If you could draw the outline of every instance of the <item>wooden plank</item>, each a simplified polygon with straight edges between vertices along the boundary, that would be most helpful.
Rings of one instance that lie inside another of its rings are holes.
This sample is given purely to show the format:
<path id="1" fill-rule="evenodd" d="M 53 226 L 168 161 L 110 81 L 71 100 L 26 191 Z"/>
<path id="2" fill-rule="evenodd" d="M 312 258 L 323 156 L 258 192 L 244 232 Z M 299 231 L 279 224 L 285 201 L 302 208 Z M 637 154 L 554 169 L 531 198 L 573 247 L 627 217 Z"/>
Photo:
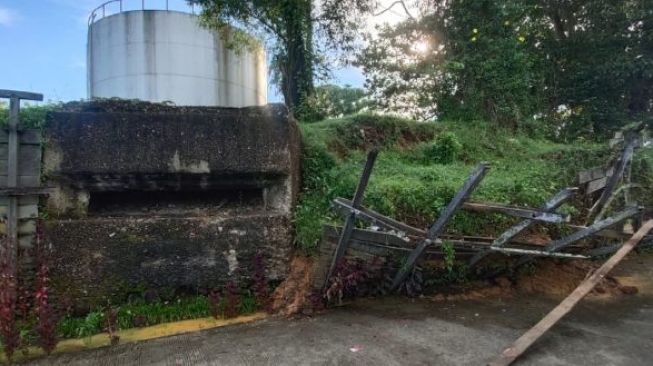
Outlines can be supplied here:
<path id="1" fill-rule="evenodd" d="M 624 233 L 624 232 L 611 229 L 605 229 L 600 231 L 593 234 L 595 236 L 610 239 L 624 240 L 628 238 L 631 233 Z M 577 225 L 567 225 L 570 229 L 581 230 L 587 229 L 587 226 Z"/>
<path id="2" fill-rule="evenodd" d="M 42 140 L 40 130 L 34 129 L 19 130 L 19 141 L 21 145 L 40 145 Z M 0 145 L 8 143 L 8 132 L 0 128 Z"/>
<path id="3" fill-rule="evenodd" d="M 327 286 L 329 278 L 333 275 L 337 265 L 346 252 L 351 233 L 356 221 L 356 212 L 352 211 L 346 221 L 339 241 L 333 256 L 331 264 L 325 280 L 325 287 Z M 378 155 L 378 150 L 374 149 L 368 153 L 366 162 L 355 192 L 352 204 L 353 209 L 357 209 L 361 206 L 365 191 L 369 181 L 374 164 Z"/>
<path id="4" fill-rule="evenodd" d="M 23 187 L 31 187 L 33 188 L 40 187 L 41 183 L 41 177 L 37 175 L 31 176 L 18 176 L 18 186 Z M 0 187 L 7 187 L 7 175 L 0 175 Z"/>
<path id="5" fill-rule="evenodd" d="M 27 100 L 42 101 L 43 99 L 43 94 L 22 91 L 12 90 L 0 89 L 0 98 L 19 99 Z"/>
<path id="6" fill-rule="evenodd" d="M 24 206 L 16 206 L 15 211 L 18 219 L 38 218 L 38 205 L 26 205 Z M 4 206 L 0 206 L 0 217 L 4 218 L 8 217 L 9 212 L 11 208 L 10 204 Z"/>
<path id="7" fill-rule="evenodd" d="M 367 208 L 361 205 L 357 210 L 357 218 L 373 225 L 376 225 L 390 230 L 394 230 L 405 233 L 409 235 L 422 236 L 426 236 L 426 231 L 405 224 Z M 354 209 L 352 206 L 352 202 L 343 198 L 335 198 L 334 204 L 341 214 L 347 215 Z"/>
<path id="8" fill-rule="evenodd" d="M 36 227 L 36 220 L 20 220 L 18 226 L 18 232 L 19 236 L 23 236 L 27 235 L 29 236 L 35 233 Z M 6 224 L 0 221 L 0 234 L 6 234 Z"/>
<path id="9" fill-rule="evenodd" d="M 565 237 L 551 242 L 546 246 L 546 250 L 552 252 L 563 249 L 572 243 L 615 225 L 635 215 L 640 212 L 640 208 L 636 207 L 629 207 L 609 218 L 604 219 L 589 226 L 584 229 L 575 232 Z"/>
<path id="10" fill-rule="evenodd" d="M 40 145 L 26 145 L 20 144 L 20 155 L 17 156 L 21 160 L 35 160 L 36 158 L 40 159 L 41 155 L 41 149 Z M 8 157 L 8 144 L 0 144 L 0 159 L 5 161 Z"/>
<path id="11" fill-rule="evenodd" d="M 395 276 L 392 283 L 391 291 L 397 290 L 406 278 L 423 252 L 437 239 L 456 212 L 479 184 L 485 176 L 490 167 L 488 163 L 482 161 L 474 170 L 466 180 L 461 188 L 452 199 L 433 225 L 429 229 L 426 237 L 411 253 L 406 262 L 400 269 Z"/>
<path id="12" fill-rule="evenodd" d="M 607 276 L 610 271 L 629 254 L 639 242 L 653 227 L 653 220 L 649 220 L 607 261 L 588 278 L 581 283 L 573 292 L 539 322 L 518 339 L 510 346 L 504 350 L 500 356 L 487 365 L 494 366 L 506 366 L 511 364 L 545 333 L 574 308 L 574 306 L 596 287 L 597 284 Z"/>
<path id="13" fill-rule="evenodd" d="M 38 200 L 39 200 L 37 196 L 21 196 L 15 198 L 17 202 L 17 219 L 21 219 L 34 218 L 38 217 Z M 9 205 L 11 202 L 12 197 L 0 197 L 0 217 L 6 218 L 8 214 L 9 210 Z"/>
<path id="14" fill-rule="evenodd" d="M 618 183 L 622 179 L 625 170 L 632 160 L 637 138 L 631 137 L 628 141 L 619 160 L 614 168 L 614 173 L 610 176 L 600 197 L 591 208 L 588 217 L 588 222 L 594 219 L 595 215 L 600 212 L 616 188 Z"/>
<path id="15" fill-rule="evenodd" d="M 18 187 L 14 188 L 0 188 L 0 196 L 29 196 L 48 195 L 54 192 L 55 188 L 53 187 Z"/>
<path id="16" fill-rule="evenodd" d="M 606 168 L 602 167 L 595 167 L 578 173 L 578 183 L 582 185 L 591 181 L 606 177 L 612 175 L 614 171 L 613 167 Z"/>
<path id="17" fill-rule="evenodd" d="M 502 247 L 506 244 L 511 241 L 530 226 L 536 222 L 531 219 L 526 219 L 513 226 L 504 232 L 492 243 L 492 247 Z M 568 187 L 563 189 L 557 193 L 542 205 L 541 210 L 549 212 L 555 211 L 558 208 L 571 197 L 577 189 Z M 476 265 L 483 259 L 488 256 L 491 252 L 487 251 L 480 252 L 472 258 L 468 264 L 470 268 Z"/>
<path id="18" fill-rule="evenodd" d="M 588 259 L 591 258 L 587 256 L 568 253 L 550 252 L 539 250 L 526 249 L 512 248 L 498 247 L 494 247 L 489 250 L 501 252 L 507 254 L 517 254 L 535 256 L 553 257 L 560 258 Z"/>
<path id="19" fill-rule="evenodd" d="M 493 203 L 471 202 L 465 202 L 461 208 L 477 212 L 498 212 L 517 217 L 525 218 L 538 221 L 553 223 L 562 223 L 569 222 L 570 219 L 569 215 L 563 215 L 543 210 L 521 207 L 510 206 Z"/>
<path id="20" fill-rule="evenodd" d="M 39 175 L 41 168 L 41 150 L 40 146 L 34 145 L 29 145 L 21 147 L 18 154 L 18 170 L 17 174 L 22 176 L 31 175 Z M 7 158 L 0 155 L 0 175 L 6 175 L 8 171 L 8 165 Z"/>
<path id="21" fill-rule="evenodd" d="M 585 191 L 586 194 L 591 194 L 599 190 L 603 189 L 606 185 L 608 181 L 608 177 L 604 177 L 589 182 Z"/>

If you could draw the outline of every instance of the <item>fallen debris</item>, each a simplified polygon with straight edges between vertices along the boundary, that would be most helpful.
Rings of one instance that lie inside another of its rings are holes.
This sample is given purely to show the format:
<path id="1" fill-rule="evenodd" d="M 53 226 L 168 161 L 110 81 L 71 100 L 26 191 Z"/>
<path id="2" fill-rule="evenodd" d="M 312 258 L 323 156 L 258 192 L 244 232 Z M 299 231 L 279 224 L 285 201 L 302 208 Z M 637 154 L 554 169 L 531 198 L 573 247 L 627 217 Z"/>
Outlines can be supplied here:
<path id="1" fill-rule="evenodd" d="M 277 287 L 272 295 L 271 307 L 274 314 L 285 316 L 292 316 L 300 313 L 306 309 L 311 309 L 310 298 L 312 290 L 311 285 L 311 276 L 313 263 L 311 259 L 303 256 L 297 256 L 291 261 L 290 268 L 290 272 L 285 280 Z"/>
<path id="2" fill-rule="evenodd" d="M 594 289 L 595 286 L 632 250 L 653 227 L 653 220 L 649 220 L 607 261 L 587 279 L 580 285 L 554 309 L 538 323 L 517 340 L 510 346 L 504 350 L 500 356 L 488 364 L 490 366 L 506 366 L 511 364 L 537 340 L 563 317 L 572 310 L 575 305 Z"/>

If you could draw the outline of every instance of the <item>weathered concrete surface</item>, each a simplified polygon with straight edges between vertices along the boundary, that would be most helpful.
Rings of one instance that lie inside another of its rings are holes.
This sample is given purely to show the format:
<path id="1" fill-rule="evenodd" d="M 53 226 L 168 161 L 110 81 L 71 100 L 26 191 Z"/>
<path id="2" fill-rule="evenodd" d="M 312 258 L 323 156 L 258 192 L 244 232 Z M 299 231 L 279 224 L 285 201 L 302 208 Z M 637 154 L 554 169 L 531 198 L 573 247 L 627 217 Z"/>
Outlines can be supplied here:
<path id="1" fill-rule="evenodd" d="M 93 304 L 106 303 L 106 297 L 119 301 L 135 289 L 177 290 L 184 289 L 192 293 L 223 285 L 230 279 L 246 280 L 251 273 L 250 263 L 257 250 L 262 252 L 272 279 L 282 279 L 287 271 L 293 245 L 291 212 L 299 187 L 300 132 L 283 105 L 242 108 L 179 107 L 141 102 L 110 100 L 66 105 L 63 111 L 48 113 L 45 132 L 44 173 L 54 190 L 47 200 L 46 210 L 50 218 L 47 223 L 46 238 L 53 246 L 53 282 L 60 294 L 78 302 Z"/>
<path id="2" fill-rule="evenodd" d="M 93 111 L 92 103 L 78 111 L 49 113 L 47 117 L 44 174 L 58 188 L 47 203 L 51 216 L 83 216 L 90 191 L 159 190 L 219 189 L 249 187 L 266 189 L 271 207 L 289 212 L 299 190 L 299 171 L 300 137 L 296 123 L 289 118 L 287 110 L 283 105 L 243 108 L 185 108 L 163 107 L 144 112 L 116 112 Z"/>
<path id="3" fill-rule="evenodd" d="M 44 173 L 55 180 L 67 178 L 69 183 L 99 190 L 139 188 L 138 183 L 144 183 L 140 177 L 169 175 L 174 178 L 184 174 L 196 175 L 208 184 L 224 182 L 234 179 L 256 181 L 298 174 L 296 163 L 293 159 L 299 151 L 299 136 L 296 124 L 289 119 L 286 108 L 281 105 L 269 105 L 262 107 L 241 108 L 197 108 L 169 109 L 162 112 L 49 112 L 47 119 Z M 111 186 L 111 177 L 122 178 L 126 186 Z"/>
<path id="4" fill-rule="evenodd" d="M 367 300 L 329 312 L 321 316 L 290 321 L 272 320 L 127 345 L 54 357 L 34 362 L 33 365 L 90 365 L 94 364 L 125 365 L 482 365 L 488 362 L 556 305 L 559 300 L 528 297 L 517 297 L 480 301 L 435 303 L 427 300 L 389 299 L 373 301 Z M 653 341 L 653 254 L 640 257 L 631 257 L 627 268 L 616 271 L 627 280 L 646 279 L 646 283 L 639 282 L 640 294 L 608 300 L 585 300 L 530 349 L 515 365 L 643 365 L 650 365 L 650 351 Z"/>
<path id="5" fill-rule="evenodd" d="M 231 278 L 246 282 L 254 272 L 251 261 L 258 250 L 264 257 L 270 279 L 281 279 L 285 276 L 292 245 L 292 233 L 289 215 L 284 214 L 256 213 L 236 215 L 231 216 L 142 218 L 136 217 L 104 218 L 94 218 L 79 220 L 59 220 L 46 222 L 45 236 L 51 240 L 53 248 L 52 275 L 54 290 L 58 295 L 79 304 L 102 305 L 109 299 L 122 302 L 131 294 L 139 295 L 145 290 L 154 290 L 162 294 L 180 289 L 190 293 L 201 292 L 222 286 Z"/>

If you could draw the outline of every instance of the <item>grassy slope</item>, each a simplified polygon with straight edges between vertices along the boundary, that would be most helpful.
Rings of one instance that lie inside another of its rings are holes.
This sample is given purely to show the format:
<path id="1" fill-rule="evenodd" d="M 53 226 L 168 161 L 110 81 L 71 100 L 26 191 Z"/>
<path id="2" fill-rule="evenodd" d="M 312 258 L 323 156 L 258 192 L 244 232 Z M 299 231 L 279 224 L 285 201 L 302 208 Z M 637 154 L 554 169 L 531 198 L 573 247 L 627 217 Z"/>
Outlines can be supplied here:
<path id="1" fill-rule="evenodd" d="M 382 213 L 420 227 L 427 227 L 452 197 L 476 164 L 481 161 L 490 161 L 492 168 L 471 199 L 537 207 L 558 190 L 573 183 L 576 172 L 583 168 L 601 165 L 611 153 L 605 145 L 582 143 L 566 145 L 497 129 L 482 121 L 464 122 L 443 122 L 424 124 L 394 118 L 359 115 L 340 119 L 301 125 L 304 141 L 304 189 L 295 212 L 298 245 L 309 251 L 314 248 L 321 235 L 321 226 L 325 223 L 338 221 L 330 212 L 330 201 L 337 196 L 352 198 L 365 158 L 365 149 L 376 145 L 382 149 L 364 199 L 365 205 Z M 471 235 L 492 235 L 501 231 L 512 222 L 506 216 L 468 213 L 458 213 L 449 227 L 449 231 Z M 566 210 L 575 211 L 574 207 L 568 206 Z"/>

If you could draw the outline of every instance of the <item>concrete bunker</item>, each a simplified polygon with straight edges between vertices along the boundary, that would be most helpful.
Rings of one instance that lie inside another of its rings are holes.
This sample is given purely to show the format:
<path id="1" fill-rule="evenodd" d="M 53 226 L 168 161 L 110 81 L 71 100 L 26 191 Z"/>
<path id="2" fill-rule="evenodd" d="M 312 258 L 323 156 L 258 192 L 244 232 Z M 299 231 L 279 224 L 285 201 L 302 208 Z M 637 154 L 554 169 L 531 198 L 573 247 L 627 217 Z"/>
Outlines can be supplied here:
<path id="1" fill-rule="evenodd" d="M 114 298 L 124 297 L 132 289 L 202 291 L 223 285 L 229 280 L 246 281 L 250 278 L 252 257 L 260 251 L 266 259 L 270 279 L 282 279 L 286 273 L 292 247 L 291 209 L 299 186 L 299 133 L 296 125 L 282 105 L 240 108 L 198 107 L 174 107 L 154 104 L 113 101 L 95 101 L 81 104 L 70 104 L 62 111 L 50 113 L 47 117 L 44 175 L 54 190 L 45 204 L 49 216 L 44 233 L 54 248 L 53 283 L 61 295 L 95 304 Z"/>

